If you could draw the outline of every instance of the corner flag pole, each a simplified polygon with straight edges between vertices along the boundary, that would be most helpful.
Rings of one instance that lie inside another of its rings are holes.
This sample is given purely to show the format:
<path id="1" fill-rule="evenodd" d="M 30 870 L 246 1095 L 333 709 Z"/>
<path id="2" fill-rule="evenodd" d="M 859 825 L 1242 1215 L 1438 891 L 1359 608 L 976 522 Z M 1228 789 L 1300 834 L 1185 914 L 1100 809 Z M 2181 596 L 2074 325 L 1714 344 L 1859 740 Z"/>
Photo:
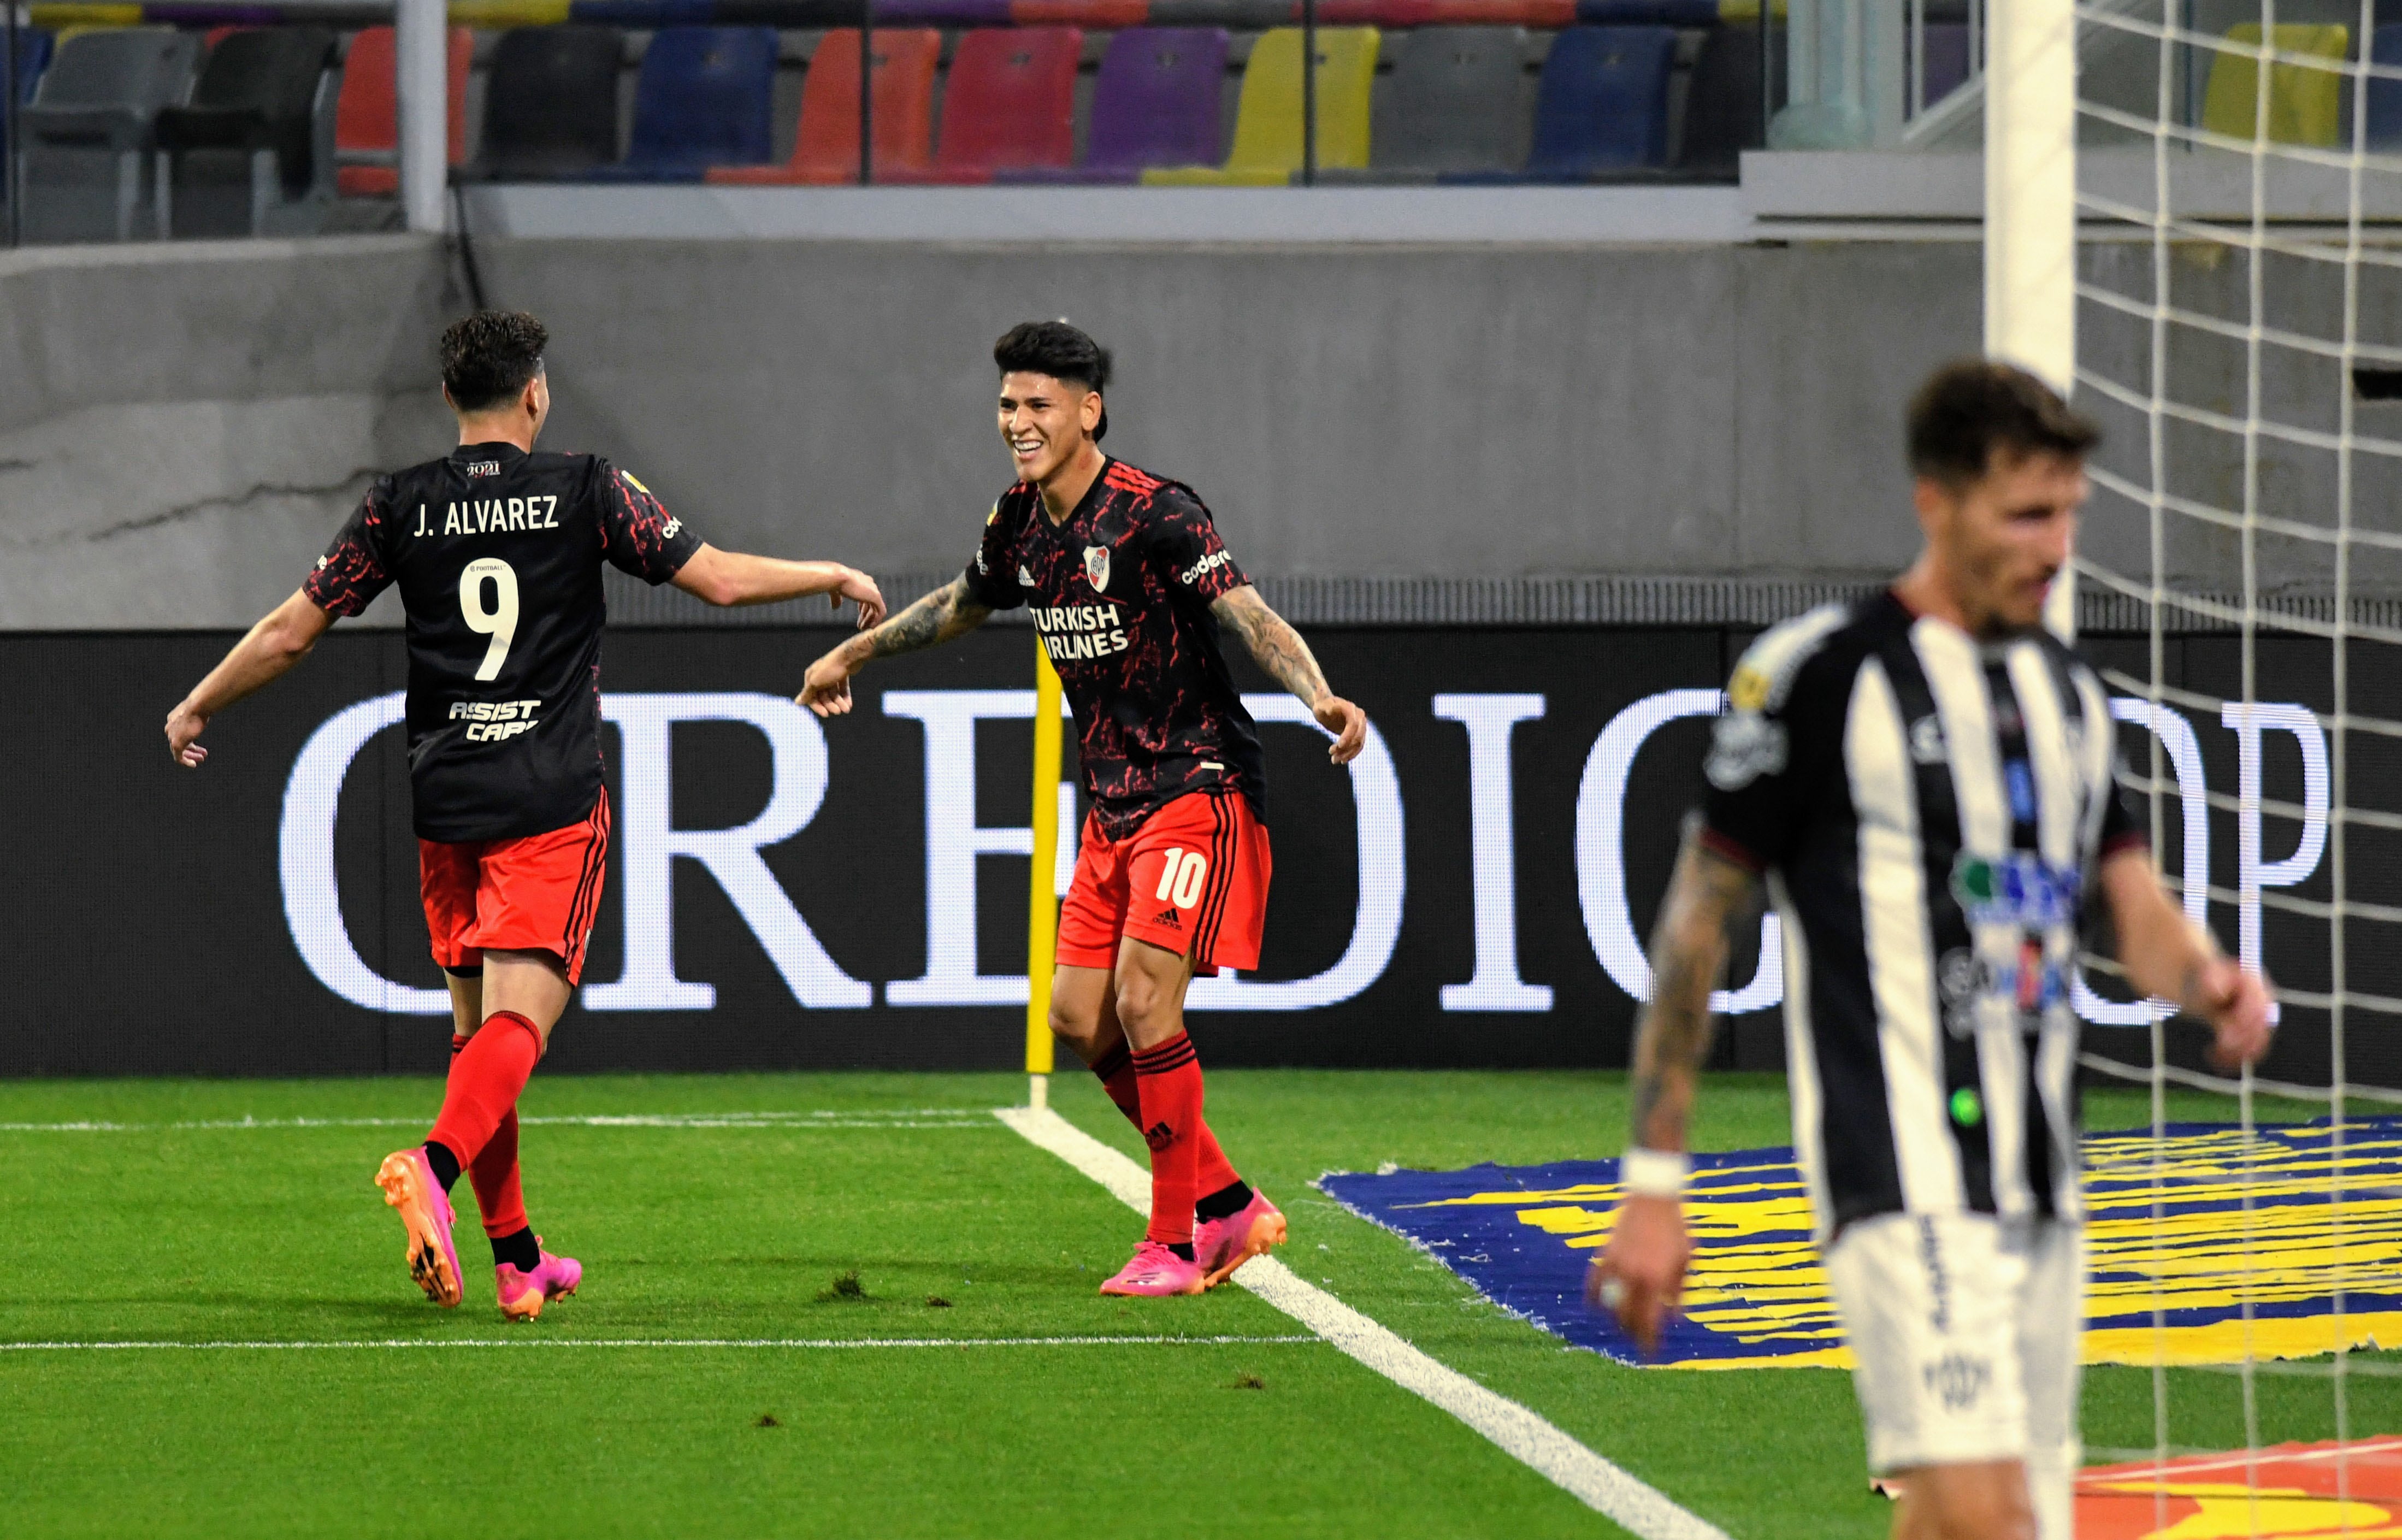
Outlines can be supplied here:
<path id="1" fill-rule="evenodd" d="M 1038 1110 L 1047 1106 L 1047 1078 L 1053 1070 L 1055 1039 L 1048 1024 L 1051 980 L 1054 969 L 1057 908 L 1055 887 L 1062 745 L 1060 681 L 1038 638 L 1031 819 L 1032 845 L 1028 892 L 1028 944 L 1026 1069 L 1029 1077 L 1029 1105 Z"/>
<path id="2" fill-rule="evenodd" d="M 2076 359 L 2077 26 L 2074 0 L 2010 0 L 1985 7 L 1991 30 L 1985 85 L 1984 224 L 1984 346 L 1987 356 L 2017 363 L 2065 395 L 2073 393 Z M 2046 624 L 2062 636 L 2072 636 L 2076 624 L 2074 567 L 2055 582 L 2047 606 Z"/>

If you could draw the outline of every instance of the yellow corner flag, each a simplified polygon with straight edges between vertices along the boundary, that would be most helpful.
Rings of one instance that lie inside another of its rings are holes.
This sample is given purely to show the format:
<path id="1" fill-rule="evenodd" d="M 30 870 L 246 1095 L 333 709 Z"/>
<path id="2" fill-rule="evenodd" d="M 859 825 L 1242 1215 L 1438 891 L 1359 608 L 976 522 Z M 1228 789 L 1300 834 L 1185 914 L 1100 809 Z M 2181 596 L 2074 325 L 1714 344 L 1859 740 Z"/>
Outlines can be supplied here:
<path id="1" fill-rule="evenodd" d="M 1057 910 L 1054 873 L 1061 832 L 1058 827 L 1058 791 L 1062 761 L 1061 685 L 1038 636 L 1031 818 L 1032 845 L 1028 895 L 1028 998 L 1027 1015 L 1026 1063 L 1031 1106 L 1046 1106 L 1047 1078 L 1054 1066 L 1054 1037 L 1048 1025 L 1051 981 L 1054 969 Z"/>

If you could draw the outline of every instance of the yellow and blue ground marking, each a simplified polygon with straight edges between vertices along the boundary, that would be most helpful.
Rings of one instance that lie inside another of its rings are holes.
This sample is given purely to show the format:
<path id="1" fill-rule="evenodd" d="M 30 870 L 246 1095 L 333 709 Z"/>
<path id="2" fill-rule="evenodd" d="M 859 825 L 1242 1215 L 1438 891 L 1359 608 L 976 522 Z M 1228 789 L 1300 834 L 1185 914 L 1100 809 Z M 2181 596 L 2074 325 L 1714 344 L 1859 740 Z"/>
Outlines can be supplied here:
<path id="1" fill-rule="evenodd" d="M 2091 1135 L 2086 1142 L 2091 1271 L 2085 1304 L 2087 1363 L 2196 1364 L 2315 1355 L 2345 1346 L 2402 1346 L 2402 1117 L 2269 1125 L 2170 1124 L 2157 1142 L 2147 1131 Z M 1567 1341 L 1625 1363 L 1677 1368 L 1850 1366 L 1812 1235 L 1808 1203 L 1790 1148 L 1698 1155 L 1685 1209 L 1696 1247 L 1682 1313 L 1651 1359 L 1581 1297 L 1585 1265 L 1607 1243 L 1621 1194 L 1615 1160 L 1455 1171 L 1328 1175 L 1318 1185 L 1345 1206 L 1413 1240 L 1501 1306 Z"/>

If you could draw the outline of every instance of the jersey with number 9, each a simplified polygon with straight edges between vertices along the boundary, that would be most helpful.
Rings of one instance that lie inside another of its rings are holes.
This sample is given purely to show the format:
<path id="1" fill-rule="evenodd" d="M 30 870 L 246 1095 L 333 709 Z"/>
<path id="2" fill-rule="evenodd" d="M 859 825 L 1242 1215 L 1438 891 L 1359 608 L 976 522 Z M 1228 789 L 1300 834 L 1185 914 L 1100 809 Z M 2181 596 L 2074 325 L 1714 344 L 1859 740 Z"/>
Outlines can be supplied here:
<path id="1" fill-rule="evenodd" d="M 560 828 L 587 817 L 601 790 L 599 673 L 605 608 L 600 566 L 604 560 L 656 585 L 671 578 L 702 543 L 636 479 L 597 456 L 522 451 L 508 444 L 479 444 L 377 480 L 302 587 L 311 600 L 337 616 L 357 616 L 387 585 L 399 585 L 410 664 L 406 714 L 417 835 L 447 843 L 523 837 Z"/>

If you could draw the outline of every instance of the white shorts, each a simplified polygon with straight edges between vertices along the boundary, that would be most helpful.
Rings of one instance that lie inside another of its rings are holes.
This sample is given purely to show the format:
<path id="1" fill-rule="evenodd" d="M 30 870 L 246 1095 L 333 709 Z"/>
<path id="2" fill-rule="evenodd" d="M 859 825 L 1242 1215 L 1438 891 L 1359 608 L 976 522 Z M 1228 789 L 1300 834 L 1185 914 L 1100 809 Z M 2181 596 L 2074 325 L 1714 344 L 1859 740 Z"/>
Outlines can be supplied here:
<path id="1" fill-rule="evenodd" d="M 1920 1466 L 2037 1458 L 2073 1471 L 2078 1464 L 2078 1382 L 2085 1272 L 2081 1225 L 2046 1220 L 1998 1220 L 1990 1216 L 1890 1214 L 1847 1225 L 1824 1258 L 1831 1291 L 1857 1366 L 1854 1371 L 1871 1472 L 1882 1475 Z"/>

